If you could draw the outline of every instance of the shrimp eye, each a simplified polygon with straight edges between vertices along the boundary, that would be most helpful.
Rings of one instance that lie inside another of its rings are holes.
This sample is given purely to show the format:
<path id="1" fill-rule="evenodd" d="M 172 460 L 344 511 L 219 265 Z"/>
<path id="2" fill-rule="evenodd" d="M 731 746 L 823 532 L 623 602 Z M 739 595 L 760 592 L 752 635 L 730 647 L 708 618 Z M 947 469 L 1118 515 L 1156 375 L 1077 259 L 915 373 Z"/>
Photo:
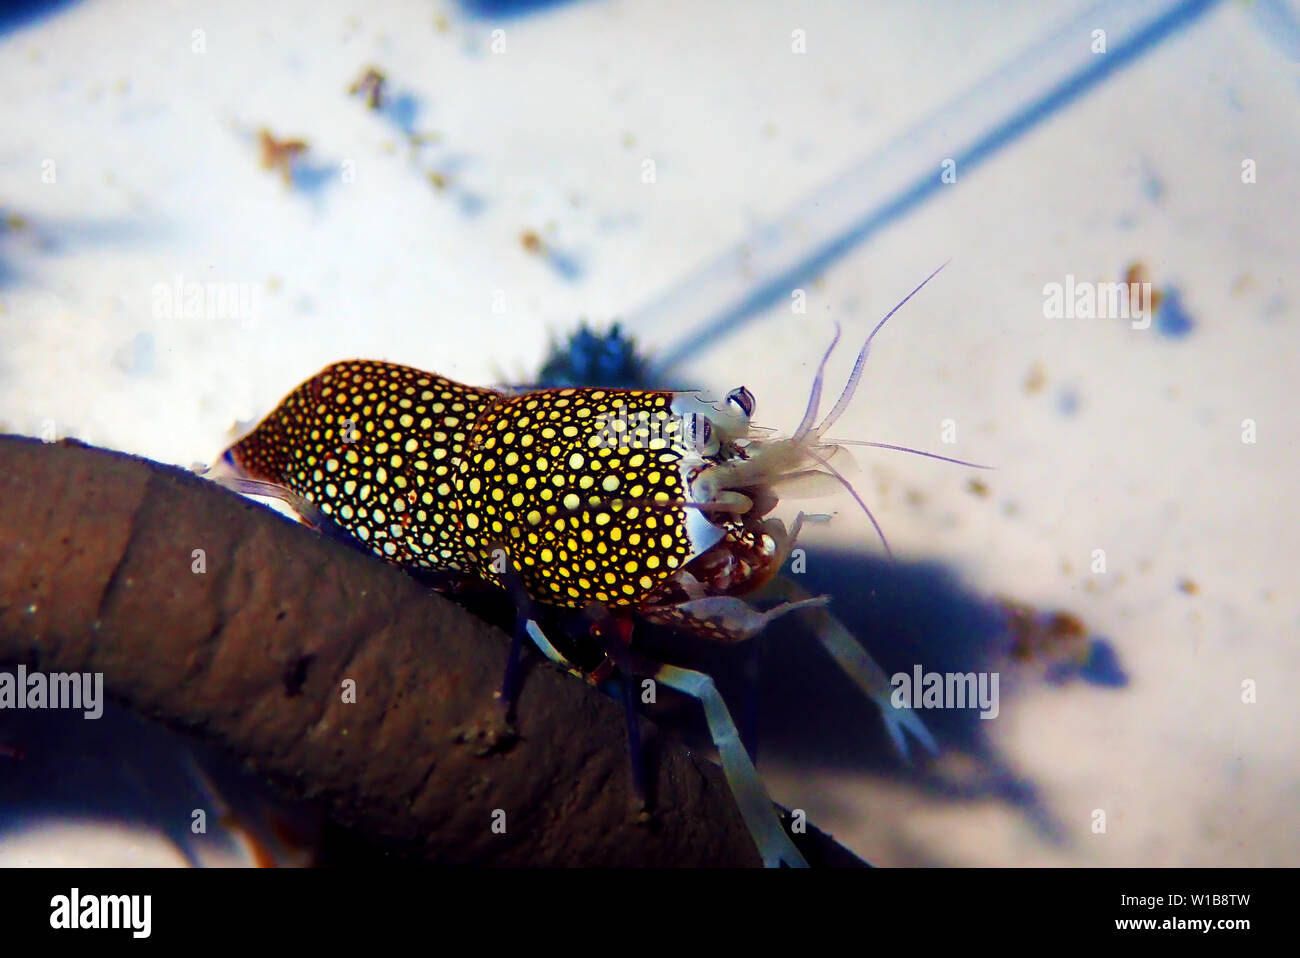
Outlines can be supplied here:
<path id="1" fill-rule="evenodd" d="M 696 451 L 702 455 L 706 455 L 711 451 L 713 430 L 711 421 L 706 417 L 698 414 L 692 414 L 689 423 L 689 438 Z"/>
<path id="2" fill-rule="evenodd" d="M 741 411 L 746 418 L 751 418 L 755 407 L 755 399 L 752 393 L 745 386 L 740 386 L 730 392 L 726 397 L 727 402 L 735 404 Z"/>

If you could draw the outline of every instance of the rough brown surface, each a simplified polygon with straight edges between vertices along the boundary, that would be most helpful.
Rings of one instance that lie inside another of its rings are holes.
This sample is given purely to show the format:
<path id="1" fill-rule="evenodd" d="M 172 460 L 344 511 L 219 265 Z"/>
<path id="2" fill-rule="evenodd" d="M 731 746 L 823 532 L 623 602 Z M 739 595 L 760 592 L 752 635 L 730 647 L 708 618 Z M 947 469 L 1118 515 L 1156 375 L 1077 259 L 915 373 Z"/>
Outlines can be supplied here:
<path id="1" fill-rule="evenodd" d="M 216 741 L 292 794 L 317 799 L 339 823 L 437 862 L 506 865 L 757 865 L 757 854 L 717 767 L 669 743 L 650 752 L 656 823 L 646 826 L 630 822 L 622 707 L 557 669 L 542 664 L 528 671 L 518 708 L 518 738 L 509 747 L 487 748 L 501 730 L 494 698 L 508 642 L 506 635 L 376 559 L 346 548 L 180 469 L 80 445 L 0 436 L 0 659 L 45 671 L 103 671 L 106 693 L 137 711 Z M 809 858 L 847 862 L 844 851 L 813 834 Z M 346 679 L 356 681 L 356 704 L 342 701 Z M 492 832 L 493 812 L 505 811 L 505 834 Z M 198 550 L 205 552 L 206 573 L 192 572 Z"/>

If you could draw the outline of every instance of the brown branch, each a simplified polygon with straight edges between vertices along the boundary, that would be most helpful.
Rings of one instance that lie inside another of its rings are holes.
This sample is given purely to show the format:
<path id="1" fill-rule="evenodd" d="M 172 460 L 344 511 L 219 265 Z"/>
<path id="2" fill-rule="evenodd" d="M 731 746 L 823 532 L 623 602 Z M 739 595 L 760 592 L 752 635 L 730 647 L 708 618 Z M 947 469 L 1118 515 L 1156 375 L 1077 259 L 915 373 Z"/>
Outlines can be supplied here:
<path id="1" fill-rule="evenodd" d="M 630 821 L 623 713 L 618 704 L 546 663 L 528 671 L 518 708 L 518 739 L 491 748 L 503 731 L 493 696 L 508 644 L 507 636 L 383 562 L 339 545 L 180 469 L 81 445 L 0 436 L 0 659 L 45 671 L 103 672 L 106 693 L 129 708 L 222 745 L 292 795 L 318 800 L 335 820 L 379 842 L 432 862 L 507 865 L 756 865 L 758 856 L 718 768 L 670 742 L 648 753 L 655 809 L 652 826 Z M 812 862 L 856 864 L 852 855 L 812 829 L 799 841 Z M 356 681 L 356 704 L 343 702 L 343 680 Z M 505 834 L 491 830 L 496 809 L 505 811 Z M 192 571 L 201 548 L 207 572 Z"/>

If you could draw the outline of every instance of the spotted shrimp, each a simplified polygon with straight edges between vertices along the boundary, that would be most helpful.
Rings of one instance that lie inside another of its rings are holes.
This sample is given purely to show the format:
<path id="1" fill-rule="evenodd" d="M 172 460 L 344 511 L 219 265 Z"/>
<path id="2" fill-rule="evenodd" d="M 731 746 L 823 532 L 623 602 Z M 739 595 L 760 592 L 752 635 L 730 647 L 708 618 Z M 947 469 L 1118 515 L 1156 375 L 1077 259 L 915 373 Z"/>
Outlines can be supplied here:
<path id="1" fill-rule="evenodd" d="M 669 626 L 710 642 L 745 642 L 782 616 L 801 611 L 823 647 L 879 709 L 894 745 L 906 756 L 908 732 L 932 752 L 937 745 L 915 713 L 891 704 L 889 680 L 867 652 L 826 609 L 830 597 L 810 595 L 779 573 L 793 548 L 805 518 L 801 512 L 789 527 L 771 515 L 783 491 L 839 484 L 851 494 L 890 553 L 880 525 L 840 468 L 850 444 L 897 450 L 970 466 L 975 464 L 889 444 L 831 439 L 828 433 L 854 397 L 874 336 L 934 276 L 934 272 L 886 315 L 870 333 L 834 406 L 818 421 L 826 364 L 839 339 L 838 329 L 817 370 L 802 421 L 787 438 L 753 424 L 756 397 L 742 385 L 715 403 L 700 392 L 588 387 L 518 392 L 468 386 L 420 369 L 379 361 L 353 360 L 333 364 L 296 388 L 262 422 L 225 452 L 210 475 L 238 492 L 283 500 L 305 521 L 405 569 L 482 582 L 506 590 L 517 606 L 517 623 L 500 696 L 508 707 L 517 692 L 518 657 L 527 639 L 556 663 L 591 680 L 621 673 L 627 681 L 630 743 L 636 751 L 636 712 L 630 697 L 633 676 L 648 677 L 700 701 L 727 780 L 766 866 L 807 864 L 784 830 L 722 698 L 708 674 L 646 659 L 631 640 L 636 619 Z M 538 607 L 578 612 L 601 654 L 598 667 L 578 668 L 539 626 Z M 762 611 L 749 601 L 760 595 L 781 601 Z"/>

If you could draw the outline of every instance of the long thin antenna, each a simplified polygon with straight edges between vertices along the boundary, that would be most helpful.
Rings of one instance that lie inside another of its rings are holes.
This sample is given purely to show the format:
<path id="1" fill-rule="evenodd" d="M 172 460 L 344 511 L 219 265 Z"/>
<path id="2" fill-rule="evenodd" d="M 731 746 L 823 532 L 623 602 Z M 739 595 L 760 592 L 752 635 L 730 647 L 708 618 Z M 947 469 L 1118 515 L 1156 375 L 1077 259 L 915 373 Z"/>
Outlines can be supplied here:
<path id="1" fill-rule="evenodd" d="M 806 410 L 803 418 L 795 433 L 795 438 L 800 439 L 810 431 L 815 420 L 820 404 L 820 399 L 823 388 L 825 367 L 840 337 L 841 331 L 840 326 L 836 322 L 834 337 L 823 356 L 814 379 Z"/>
<path id="2" fill-rule="evenodd" d="M 891 450 L 914 454 L 933 459 L 984 470 L 996 470 L 996 466 L 990 466 L 943 456 L 914 448 L 880 442 L 857 440 L 845 440 L 824 438 L 823 442 L 827 445 L 847 445 L 871 447 Z"/>
<path id="3" fill-rule="evenodd" d="M 858 353 L 852 372 L 835 405 L 818 426 L 817 431 L 819 435 L 831 426 L 843 413 L 851 401 L 858 385 L 869 351 L 870 346 L 875 336 L 894 314 L 914 296 L 943 269 L 949 264 L 950 260 L 944 262 L 911 291 L 882 318 L 871 332 Z"/>
<path id="4" fill-rule="evenodd" d="M 880 525 L 869 508 L 848 479 L 835 469 L 827 460 L 811 450 L 807 450 L 809 456 L 818 460 L 840 484 L 845 487 L 870 520 L 881 541 L 888 559 L 893 562 L 893 554 L 891 549 Z"/>

